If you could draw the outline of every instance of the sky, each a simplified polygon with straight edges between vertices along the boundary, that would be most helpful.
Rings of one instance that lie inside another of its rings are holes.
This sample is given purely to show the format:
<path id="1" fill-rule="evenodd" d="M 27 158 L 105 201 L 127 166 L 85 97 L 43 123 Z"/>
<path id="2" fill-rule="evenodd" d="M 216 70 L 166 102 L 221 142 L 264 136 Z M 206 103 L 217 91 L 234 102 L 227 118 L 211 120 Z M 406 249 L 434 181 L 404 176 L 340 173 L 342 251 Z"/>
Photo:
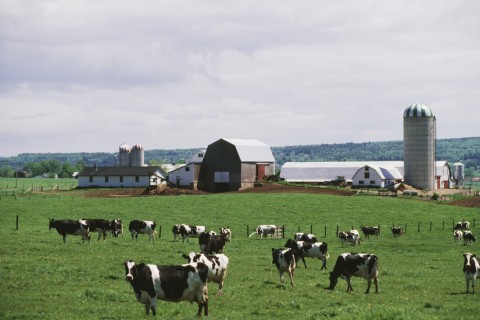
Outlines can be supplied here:
<path id="1" fill-rule="evenodd" d="M 431 108 L 437 118 L 437 139 L 480 136 L 480 2 L 476 0 L 414 1 L 406 0 L 306 1 L 264 0 L 260 1 L 108 0 L 0 0 L 0 156 L 45 152 L 116 152 L 121 144 L 141 144 L 146 150 L 204 148 L 221 138 L 257 139 L 273 147 L 281 146 L 399 140 L 403 140 L 403 111 L 413 103 L 423 103 Z"/>

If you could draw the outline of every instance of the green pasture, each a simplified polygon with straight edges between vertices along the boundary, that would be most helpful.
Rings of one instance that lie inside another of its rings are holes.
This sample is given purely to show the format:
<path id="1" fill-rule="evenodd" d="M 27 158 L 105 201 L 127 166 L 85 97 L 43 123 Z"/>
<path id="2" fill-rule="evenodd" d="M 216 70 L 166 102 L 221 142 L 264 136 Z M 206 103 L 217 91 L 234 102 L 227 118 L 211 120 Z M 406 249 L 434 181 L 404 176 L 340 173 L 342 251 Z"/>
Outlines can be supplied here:
<path id="1" fill-rule="evenodd" d="M 133 319 L 146 318 L 143 306 L 136 302 L 130 286 L 124 279 L 123 260 L 163 264 L 184 264 L 180 254 L 198 250 L 198 242 L 194 239 L 190 243 L 172 242 L 171 226 L 176 223 L 203 224 L 209 229 L 218 231 L 218 227 L 229 226 L 233 232 L 233 239 L 224 252 L 231 259 L 223 296 L 216 296 L 217 284 L 209 284 L 209 319 L 478 319 L 480 307 L 480 287 L 477 295 L 465 294 L 465 282 L 462 270 L 464 252 L 478 253 L 478 243 L 467 247 L 453 241 L 451 229 L 453 221 L 470 220 L 475 234 L 479 232 L 479 209 L 465 208 L 419 200 L 371 196 L 333 196 L 306 194 L 217 194 L 211 195 L 86 198 L 83 190 L 0 197 L 0 319 Z M 279 283 L 279 277 L 271 258 L 271 248 L 282 247 L 286 239 L 260 239 L 256 236 L 248 237 L 247 225 L 251 234 L 258 224 L 286 225 L 288 231 L 312 231 L 329 245 L 328 271 L 320 270 L 321 262 L 307 259 L 307 270 L 301 262 L 295 273 L 295 287 Z M 80 237 L 68 236 L 66 245 L 56 230 L 48 231 L 48 218 L 92 218 L 121 219 L 127 224 L 132 219 L 155 220 L 160 227 L 155 243 L 149 243 L 146 235 L 140 235 L 137 242 L 133 242 L 128 233 L 122 238 L 97 241 L 93 234 L 91 244 L 82 244 Z M 379 258 L 379 294 L 365 294 L 366 280 L 353 278 L 354 293 L 346 293 L 346 283 L 341 278 L 334 291 L 327 291 L 328 277 L 338 255 L 344 252 L 375 253 Z M 335 236 L 337 225 L 342 231 L 361 225 L 380 225 L 382 232 L 379 239 L 364 240 L 360 246 L 344 248 Z M 157 319 L 196 319 L 197 306 L 186 302 L 174 303 L 159 301 Z M 389 229 L 393 224 L 407 227 L 407 234 L 394 240 Z"/>

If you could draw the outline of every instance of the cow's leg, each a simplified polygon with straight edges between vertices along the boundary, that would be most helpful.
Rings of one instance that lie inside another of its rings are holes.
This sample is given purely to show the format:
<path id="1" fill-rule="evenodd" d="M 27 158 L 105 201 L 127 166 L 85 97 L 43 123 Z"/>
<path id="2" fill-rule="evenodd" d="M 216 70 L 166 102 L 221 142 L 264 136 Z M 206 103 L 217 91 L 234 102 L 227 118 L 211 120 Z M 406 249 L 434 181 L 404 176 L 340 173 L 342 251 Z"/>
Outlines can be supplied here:
<path id="1" fill-rule="evenodd" d="M 323 269 L 327 270 L 326 269 L 327 260 L 325 256 L 322 256 L 321 261 L 322 259 L 322 265 L 321 270 Z"/>
<path id="2" fill-rule="evenodd" d="M 99 230 L 98 233 L 98 237 L 97 241 L 99 241 L 102 235 L 102 230 Z"/>
<path id="3" fill-rule="evenodd" d="M 367 280 L 367 288 L 365 294 L 368 294 L 371 286 L 371 277 L 368 277 Z"/>
<path id="4" fill-rule="evenodd" d="M 288 271 L 292 287 L 293 285 L 294 287 L 294 280 L 293 282 L 294 273 L 294 269 L 292 268 L 291 267 Z"/>
<path id="5" fill-rule="evenodd" d="M 150 307 L 152 311 L 152 315 L 155 316 L 156 316 L 156 308 L 157 300 L 155 295 L 154 297 L 150 297 Z"/>
<path id="6" fill-rule="evenodd" d="M 66 233 L 64 234 L 62 234 L 64 244 L 65 242 L 66 244 Z"/>
<path id="7" fill-rule="evenodd" d="M 378 293 L 378 279 L 376 275 L 374 278 L 375 292 L 376 293 Z"/>
<path id="8" fill-rule="evenodd" d="M 304 263 L 304 267 L 307 268 L 306 262 L 303 256 L 301 256 L 302 262 Z"/>
<path id="9" fill-rule="evenodd" d="M 346 277 L 347 287 L 347 292 L 351 292 L 349 291 L 353 292 L 353 290 L 350 279 L 350 276 L 348 276 Z"/>
<path id="10" fill-rule="evenodd" d="M 466 291 L 467 295 L 469 292 L 470 280 L 467 276 L 466 278 Z"/>

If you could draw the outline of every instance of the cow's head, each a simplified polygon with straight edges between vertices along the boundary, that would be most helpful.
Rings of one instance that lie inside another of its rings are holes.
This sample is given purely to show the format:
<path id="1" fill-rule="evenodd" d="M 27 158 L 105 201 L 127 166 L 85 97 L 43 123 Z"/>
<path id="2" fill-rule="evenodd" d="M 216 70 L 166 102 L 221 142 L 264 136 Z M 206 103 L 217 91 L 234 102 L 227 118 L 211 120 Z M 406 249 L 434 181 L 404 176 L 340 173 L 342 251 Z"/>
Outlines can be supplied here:
<path id="1" fill-rule="evenodd" d="M 196 254 L 195 252 L 191 252 L 187 255 L 188 254 L 182 254 L 182 257 L 184 258 L 189 262 L 187 263 L 198 262 L 201 254 Z"/>
<path id="2" fill-rule="evenodd" d="M 288 248 L 292 248 L 293 249 L 297 248 L 297 246 L 296 241 L 292 239 L 288 239 L 284 246 L 284 247 Z"/>
<path id="3" fill-rule="evenodd" d="M 53 219 L 49 219 L 49 230 L 53 228 L 54 228 L 55 220 Z"/>
<path id="4" fill-rule="evenodd" d="M 473 268 L 474 269 L 475 269 L 475 265 L 473 259 L 476 255 L 476 254 L 469 253 L 465 253 L 463 254 L 464 258 L 464 266 L 463 270 L 464 272 L 469 270 Z"/>
<path id="5" fill-rule="evenodd" d="M 337 276 L 332 272 L 330 272 L 329 279 L 330 280 L 330 284 L 328 288 L 326 289 L 333 290 L 337 284 L 338 280 L 338 276 Z"/>
<path id="6" fill-rule="evenodd" d="M 124 263 L 126 275 L 126 281 L 131 282 L 133 281 L 136 276 L 136 271 L 137 273 L 135 261 L 129 260 L 128 260 L 124 262 Z"/>

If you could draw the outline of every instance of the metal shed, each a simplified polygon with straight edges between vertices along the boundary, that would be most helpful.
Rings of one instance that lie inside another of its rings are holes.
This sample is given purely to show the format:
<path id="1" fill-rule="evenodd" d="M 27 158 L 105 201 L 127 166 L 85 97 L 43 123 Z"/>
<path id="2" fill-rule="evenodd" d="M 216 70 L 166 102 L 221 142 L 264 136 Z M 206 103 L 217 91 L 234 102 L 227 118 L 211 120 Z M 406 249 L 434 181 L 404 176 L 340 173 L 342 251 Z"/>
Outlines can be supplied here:
<path id="1" fill-rule="evenodd" d="M 254 187 L 256 181 L 263 179 L 264 176 L 269 176 L 275 174 L 275 160 L 269 146 L 264 143 L 254 139 L 220 139 L 207 147 L 200 169 L 198 181 L 198 189 L 210 192 L 235 191 L 241 189 Z"/>

